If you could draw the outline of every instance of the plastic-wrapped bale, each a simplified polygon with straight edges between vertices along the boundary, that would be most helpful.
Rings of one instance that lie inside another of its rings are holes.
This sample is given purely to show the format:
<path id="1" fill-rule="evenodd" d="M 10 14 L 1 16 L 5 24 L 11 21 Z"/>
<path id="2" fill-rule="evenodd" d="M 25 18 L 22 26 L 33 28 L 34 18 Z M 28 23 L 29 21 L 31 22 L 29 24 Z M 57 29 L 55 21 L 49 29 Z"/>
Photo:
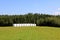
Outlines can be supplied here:
<path id="1" fill-rule="evenodd" d="M 23 27 L 26 26 L 24 27 L 28 26 L 26 27 L 31 26 L 36 26 L 36 24 L 13 24 L 14 27 Z"/>

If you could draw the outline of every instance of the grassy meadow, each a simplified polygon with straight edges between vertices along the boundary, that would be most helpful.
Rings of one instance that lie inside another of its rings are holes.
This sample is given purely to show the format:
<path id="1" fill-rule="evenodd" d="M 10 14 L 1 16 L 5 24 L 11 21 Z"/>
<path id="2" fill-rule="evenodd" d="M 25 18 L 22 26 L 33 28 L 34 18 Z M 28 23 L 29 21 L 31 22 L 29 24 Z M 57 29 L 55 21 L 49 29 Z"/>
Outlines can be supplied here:
<path id="1" fill-rule="evenodd" d="M 0 40 L 60 40 L 60 28 L 48 27 L 0 27 Z"/>

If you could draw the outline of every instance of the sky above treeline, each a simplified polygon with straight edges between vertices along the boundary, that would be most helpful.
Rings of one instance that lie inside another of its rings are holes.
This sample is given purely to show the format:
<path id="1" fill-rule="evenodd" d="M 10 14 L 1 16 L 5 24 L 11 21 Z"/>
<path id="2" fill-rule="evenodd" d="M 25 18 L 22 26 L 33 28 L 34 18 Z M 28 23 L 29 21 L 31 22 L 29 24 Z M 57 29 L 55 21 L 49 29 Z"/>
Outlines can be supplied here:
<path id="1" fill-rule="evenodd" d="M 60 0 L 0 0 L 0 15 L 16 15 L 14 14 L 18 15 L 21 14 L 34 13 L 40 13 L 47 14 L 56 15 L 60 15 Z"/>

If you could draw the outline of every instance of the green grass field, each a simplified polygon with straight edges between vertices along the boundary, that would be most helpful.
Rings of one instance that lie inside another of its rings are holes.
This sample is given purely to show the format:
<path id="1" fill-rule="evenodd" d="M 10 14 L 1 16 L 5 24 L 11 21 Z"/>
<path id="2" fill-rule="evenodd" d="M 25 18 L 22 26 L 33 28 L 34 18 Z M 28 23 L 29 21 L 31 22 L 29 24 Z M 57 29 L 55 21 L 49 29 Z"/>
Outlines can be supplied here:
<path id="1" fill-rule="evenodd" d="M 0 40 L 60 40 L 60 28 L 48 27 L 0 27 Z"/>

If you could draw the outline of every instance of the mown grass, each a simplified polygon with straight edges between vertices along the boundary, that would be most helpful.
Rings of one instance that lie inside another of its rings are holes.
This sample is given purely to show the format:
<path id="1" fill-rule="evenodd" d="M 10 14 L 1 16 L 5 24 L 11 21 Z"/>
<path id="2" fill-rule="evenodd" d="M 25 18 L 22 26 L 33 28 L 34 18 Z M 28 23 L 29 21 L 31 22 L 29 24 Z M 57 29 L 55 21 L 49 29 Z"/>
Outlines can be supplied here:
<path id="1" fill-rule="evenodd" d="M 48 27 L 0 27 L 0 40 L 60 40 L 60 28 Z"/>

